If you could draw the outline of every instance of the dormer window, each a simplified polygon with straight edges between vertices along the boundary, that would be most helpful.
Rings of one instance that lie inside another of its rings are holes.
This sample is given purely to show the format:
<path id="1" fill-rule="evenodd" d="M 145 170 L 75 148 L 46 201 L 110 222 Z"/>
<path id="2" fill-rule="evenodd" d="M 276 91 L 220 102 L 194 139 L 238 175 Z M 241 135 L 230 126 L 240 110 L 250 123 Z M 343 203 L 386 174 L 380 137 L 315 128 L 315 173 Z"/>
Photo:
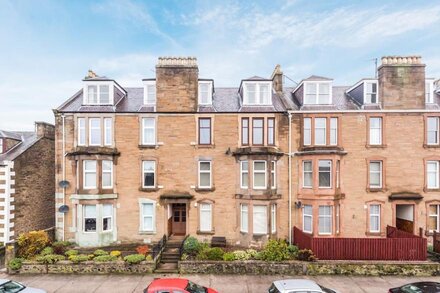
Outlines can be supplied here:
<path id="1" fill-rule="evenodd" d="M 432 80 L 426 80 L 425 83 L 425 102 L 428 103 L 434 103 L 434 85 Z"/>
<path id="2" fill-rule="evenodd" d="M 86 82 L 84 89 L 84 98 L 83 103 L 86 105 L 106 105 L 113 104 L 113 87 L 111 82 L 96 82 L 94 83 Z"/>
<path id="3" fill-rule="evenodd" d="M 243 85 L 244 89 L 243 93 L 244 97 L 243 102 L 244 105 L 271 105 L 271 97 L 272 87 L 271 82 L 244 82 Z"/>
<path id="4" fill-rule="evenodd" d="M 365 97 L 364 98 L 365 104 L 373 104 L 378 103 L 377 84 L 377 82 L 375 81 L 374 81 L 365 82 L 364 93 Z"/>
<path id="5" fill-rule="evenodd" d="M 213 93 L 212 86 L 212 82 L 210 81 L 199 81 L 198 86 L 198 100 L 200 105 L 211 105 L 212 103 L 212 91 Z"/>
<path id="6" fill-rule="evenodd" d="M 304 82 L 304 104 L 332 104 L 331 84 L 332 83 L 325 81 L 327 82 Z"/>
<path id="7" fill-rule="evenodd" d="M 149 81 L 145 81 L 144 86 L 144 104 L 147 105 L 155 105 L 156 103 L 156 82 L 151 80 Z"/>

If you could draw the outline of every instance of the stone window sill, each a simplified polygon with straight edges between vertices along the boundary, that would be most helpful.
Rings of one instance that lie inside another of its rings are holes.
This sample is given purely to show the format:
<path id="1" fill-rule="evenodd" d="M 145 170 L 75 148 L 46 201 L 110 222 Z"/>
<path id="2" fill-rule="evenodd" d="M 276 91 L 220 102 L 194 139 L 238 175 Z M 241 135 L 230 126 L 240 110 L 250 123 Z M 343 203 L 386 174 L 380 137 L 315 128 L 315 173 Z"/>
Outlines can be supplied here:
<path id="1" fill-rule="evenodd" d="M 159 191 L 159 188 L 158 187 L 154 187 L 148 188 L 141 187 L 140 186 L 139 191 L 144 192 L 155 192 Z"/>
<path id="2" fill-rule="evenodd" d="M 373 149 L 383 149 L 387 148 L 387 145 L 385 144 L 377 145 L 373 145 L 367 144 L 366 147 L 368 149 L 372 148 Z"/>
<path id="3" fill-rule="evenodd" d="M 368 236 L 385 236 L 385 233 L 381 232 L 367 232 L 369 231 L 365 232 L 365 235 Z"/>
<path id="4" fill-rule="evenodd" d="M 437 148 L 440 148 L 440 144 L 435 145 L 425 144 L 422 146 L 425 148 L 435 148 L 433 149 Z"/>
<path id="5" fill-rule="evenodd" d="M 366 190 L 368 192 L 385 192 L 386 190 L 387 189 L 383 187 L 381 188 L 377 188 L 367 187 Z"/>
<path id="6" fill-rule="evenodd" d="M 197 235 L 214 235 L 215 233 L 214 229 L 213 231 L 203 231 L 197 230 Z"/>
<path id="7" fill-rule="evenodd" d="M 210 145 L 206 144 L 207 145 L 203 144 L 198 144 L 195 146 L 199 149 L 210 149 L 215 148 L 215 145 L 213 144 L 208 144 Z"/>
<path id="8" fill-rule="evenodd" d="M 138 148 L 141 149 L 158 149 L 159 147 L 159 145 L 143 145 L 142 144 L 138 145 Z"/>
<path id="9" fill-rule="evenodd" d="M 158 234 L 154 231 L 139 231 L 139 235 L 155 235 Z"/>
<path id="10" fill-rule="evenodd" d="M 208 188 L 204 188 L 196 187 L 195 190 L 197 192 L 211 192 L 215 191 L 215 187 Z"/>

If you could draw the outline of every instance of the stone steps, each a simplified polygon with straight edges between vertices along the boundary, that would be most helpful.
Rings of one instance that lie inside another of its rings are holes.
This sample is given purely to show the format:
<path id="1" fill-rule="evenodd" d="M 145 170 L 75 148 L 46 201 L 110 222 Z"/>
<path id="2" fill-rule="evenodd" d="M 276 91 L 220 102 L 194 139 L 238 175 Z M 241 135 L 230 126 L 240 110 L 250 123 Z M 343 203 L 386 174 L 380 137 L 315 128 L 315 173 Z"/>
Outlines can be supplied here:
<path id="1" fill-rule="evenodd" d="M 180 248 L 185 238 L 186 237 L 180 236 L 171 236 L 166 243 L 164 249 L 162 253 L 160 262 L 156 268 L 155 273 L 178 273 L 178 262 L 181 256 L 180 253 Z"/>

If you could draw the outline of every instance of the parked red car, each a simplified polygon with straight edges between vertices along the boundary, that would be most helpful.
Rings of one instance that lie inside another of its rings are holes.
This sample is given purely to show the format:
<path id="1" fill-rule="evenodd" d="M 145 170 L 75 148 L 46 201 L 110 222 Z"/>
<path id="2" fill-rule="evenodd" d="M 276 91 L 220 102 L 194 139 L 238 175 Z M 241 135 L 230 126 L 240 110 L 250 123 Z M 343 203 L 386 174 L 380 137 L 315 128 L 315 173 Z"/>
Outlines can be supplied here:
<path id="1" fill-rule="evenodd" d="M 160 279 L 156 279 L 152 281 L 144 291 L 144 293 L 170 293 L 179 292 L 186 293 L 219 293 L 213 289 L 204 287 L 196 284 L 192 282 L 187 279 L 175 278 L 162 278 Z"/>

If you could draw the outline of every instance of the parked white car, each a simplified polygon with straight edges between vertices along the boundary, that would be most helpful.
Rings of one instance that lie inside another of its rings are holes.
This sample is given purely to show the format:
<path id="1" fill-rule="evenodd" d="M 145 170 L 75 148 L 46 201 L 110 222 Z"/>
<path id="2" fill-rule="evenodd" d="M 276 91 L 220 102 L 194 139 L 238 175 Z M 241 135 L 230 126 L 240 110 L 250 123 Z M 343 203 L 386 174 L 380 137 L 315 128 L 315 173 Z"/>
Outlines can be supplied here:
<path id="1" fill-rule="evenodd" d="M 330 289 L 324 287 L 311 280 L 303 279 L 290 279 L 286 280 L 282 280 L 274 281 L 268 290 L 268 293 L 293 293 L 297 292 L 306 293 L 337 293 L 337 291 Z"/>
<path id="2" fill-rule="evenodd" d="M 0 279 L 0 293 L 19 293 L 17 292 L 24 293 L 48 293 L 44 290 L 29 287 L 27 287 L 24 285 L 15 281 L 13 281 L 6 279 Z"/>

